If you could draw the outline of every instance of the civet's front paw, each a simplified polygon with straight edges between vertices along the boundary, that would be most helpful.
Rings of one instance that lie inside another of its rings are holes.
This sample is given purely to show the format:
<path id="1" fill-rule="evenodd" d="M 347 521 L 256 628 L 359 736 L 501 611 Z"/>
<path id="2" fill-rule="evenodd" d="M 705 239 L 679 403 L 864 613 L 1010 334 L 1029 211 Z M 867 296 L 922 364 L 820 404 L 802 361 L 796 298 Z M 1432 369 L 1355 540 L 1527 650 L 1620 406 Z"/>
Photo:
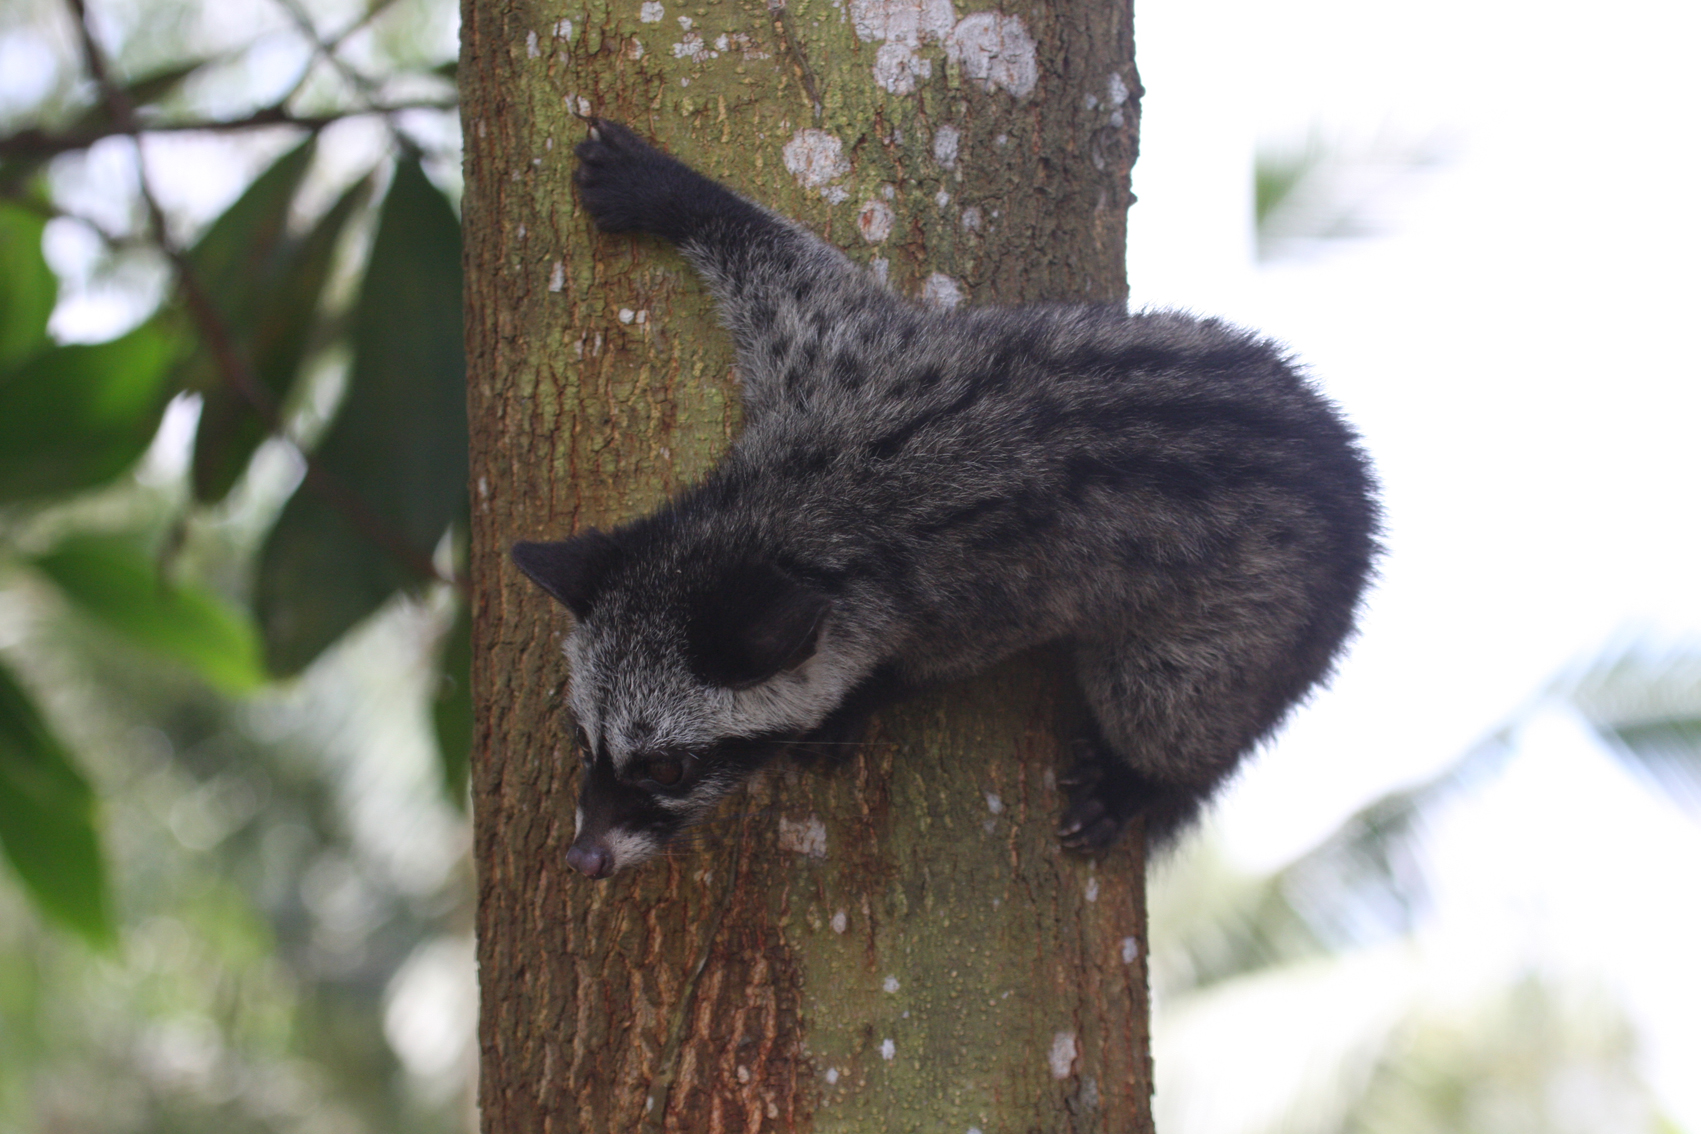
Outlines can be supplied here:
<path id="1" fill-rule="evenodd" d="M 626 126 L 607 119 L 592 119 L 589 137 L 575 148 L 580 163 L 574 176 L 582 201 L 600 230 L 611 233 L 648 232 L 678 239 L 693 192 L 704 179 L 683 164 L 659 152 Z"/>

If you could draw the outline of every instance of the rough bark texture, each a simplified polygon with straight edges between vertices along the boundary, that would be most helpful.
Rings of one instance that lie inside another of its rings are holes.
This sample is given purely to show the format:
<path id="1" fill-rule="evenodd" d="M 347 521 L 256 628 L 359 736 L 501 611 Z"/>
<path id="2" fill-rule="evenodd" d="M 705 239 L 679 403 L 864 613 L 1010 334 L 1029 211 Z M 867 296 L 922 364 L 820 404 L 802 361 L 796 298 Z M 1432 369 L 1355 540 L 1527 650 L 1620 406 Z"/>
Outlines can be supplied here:
<path id="1" fill-rule="evenodd" d="M 558 645 L 570 621 L 507 564 L 507 546 L 645 512 L 706 468 L 738 428 L 736 378 L 705 292 L 678 257 L 655 242 L 596 236 L 570 193 L 571 149 L 585 134 L 575 110 L 624 119 L 688 162 L 811 226 L 910 295 L 1001 302 L 1124 296 L 1124 221 L 1139 113 L 1128 7 L 1098 0 L 1021 0 L 993 13 L 942 0 L 812 0 L 773 10 L 762 0 L 545 4 L 468 0 L 464 11 L 465 217 L 474 511 L 475 689 L 480 721 L 473 779 L 478 863 L 483 1124 L 489 1132 L 718 1131 L 1141 1131 L 1150 1129 L 1142 865 L 1137 836 L 1096 864 L 1059 853 L 1053 768 L 1072 707 L 1058 662 L 1041 652 L 971 683 L 908 703 L 879 718 L 860 756 L 834 772 L 779 768 L 678 853 L 607 882 L 589 883 L 567 868 L 576 781 L 559 706 L 568 673 Z"/>

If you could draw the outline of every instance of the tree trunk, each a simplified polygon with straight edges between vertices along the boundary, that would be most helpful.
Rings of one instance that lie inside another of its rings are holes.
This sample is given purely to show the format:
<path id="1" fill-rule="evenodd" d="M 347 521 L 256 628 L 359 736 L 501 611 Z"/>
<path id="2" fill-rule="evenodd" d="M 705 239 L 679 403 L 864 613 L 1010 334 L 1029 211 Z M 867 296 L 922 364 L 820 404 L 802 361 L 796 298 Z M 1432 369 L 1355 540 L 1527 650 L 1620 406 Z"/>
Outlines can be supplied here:
<path id="1" fill-rule="evenodd" d="M 777 768 L 677 853 L 597 884 L 568 869 L 576 784 L 562 713 L 568 618 L 508 565 L 508 545 L 642 514 L 708 468 L 739 427 L 736 375 L 706 292 L 678 256 L 655 241 L 595 235 L 569 188 L 586 112 L 624 120 L 688 163 L 812 227 L 907 294 L 943 303 L 1125 298 L 1124 225 L 1139 110 L 1128 6 L 1076 0 L 1022 0 L 999 12 L 954 12 L 947 0 L 814 0 L 772 9 L 761 0 L 624 1 L 547 9 L 506 0 L 467 0 L 461 71 L 466 150 L 465 232 L 472 457 L 477 753 L 474 770 L 484 1129 L 491 1132 L 738 1131 L 1144 1131 L 1150 1129 L 1142 858 L 1137 834 L 1096 863 L 1059 852 L 1054 765 L 1074 707 L 1058 658 L 1036 652 L 967 685 L 914 700 L 878 718 L 859 756 L 836 770 Z"/>

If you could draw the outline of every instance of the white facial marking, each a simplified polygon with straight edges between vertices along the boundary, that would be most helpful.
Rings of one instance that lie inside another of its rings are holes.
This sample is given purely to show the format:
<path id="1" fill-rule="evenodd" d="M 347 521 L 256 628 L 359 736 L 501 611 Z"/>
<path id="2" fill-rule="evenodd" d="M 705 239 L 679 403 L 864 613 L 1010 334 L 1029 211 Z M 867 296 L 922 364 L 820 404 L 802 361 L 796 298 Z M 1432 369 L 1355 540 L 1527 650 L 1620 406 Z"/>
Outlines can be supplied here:
<path id="1" fill-rule="evenodd" d="M 612 856 L 614 870 L 619 871 L 641 863 L 656 854 L 661 848 L 659 841 L 648 834 L 615 829 L 607 835 L 606 846 Z"/>
<path id="2" fill-rule="evenodd" d="M 801 665 L 749 689 L 733 691 L 721 723 L 724 736 L 746 736 L 788 732 L 800 733 L 815 728 L 843 699 L 867 671 L 865 663 L 840 651 L 829 626 L 823 633 L 817 653 Z"/>
<path id="3" fill-rule="evenodd" d="M 715 799 L 702 800 L 694 791 L 684 796 L 669 796 L 658 794 L 651 794 L 654 803 L 670 813 L 685 817 L 691 817 L 703 812 Z"/>

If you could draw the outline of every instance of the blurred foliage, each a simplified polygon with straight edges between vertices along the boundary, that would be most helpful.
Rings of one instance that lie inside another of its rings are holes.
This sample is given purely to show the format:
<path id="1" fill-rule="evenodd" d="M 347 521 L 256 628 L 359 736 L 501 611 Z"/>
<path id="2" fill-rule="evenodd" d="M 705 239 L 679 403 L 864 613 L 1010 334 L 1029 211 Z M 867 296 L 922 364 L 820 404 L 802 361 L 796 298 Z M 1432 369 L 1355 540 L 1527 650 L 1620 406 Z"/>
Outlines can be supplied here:
<path id="1" fill-rule="evenodd" d="M 445 638 L 438 666 L 441 676 L 433 697 L 433 723 L 442 759 L 443 786 L 449 797 L 458 803 L 465 803 L 469 792 L 470 755 L 473 743 L 474 715 L 469 677 L 471 665 L 471 610 L 469 604 L 461 603 L 458 607 L 453 627 Z"/>
<path id="2" fill-rule="evenodd" d="M 291 203 L 312 159 L 314 139 L 310 138 L 262 174 L 242 197 L 213 223 L 189 253 L 189 262 L 231 331 L 243 339 L 235 345 L 250 358 L 267 403 L 264 414 L 222 377 L 212 351 L 203 342 L 178 379 L 179 387 L 202 392 L 202 414 L 196 433 L 192 470 L 195 495 L 200 501 L 217 502 L 230 491 L 269 431 L 267 420 L 286 399 L 309 351 L 325 344 L 315 341 L 319 311 L 337 246 L 350 217 L 364 205 L 372 186 L 369 180 L 357 182 L 305 233 L 292 239 L 286 227 Z"/>
<path id="3" fill-rule="evenodd" d="M 273 672 L 294 674 L 398 591 L 417 581 L 418 564 L 396 553 L 396 542 L 425 556 L 455 521 L 466 528 L 467 427 L 460 312 L 461 292 L 459 229 L 452 209 L 411 158 L 399 162 L 380 214 L 351 328 L 353 356 L 348 391 L 339 414 L 316 451 L 319 469 L 336 490 L 297 492 L 286 505 L 261 554 L 255 599 Z M 342 496 L 343 488 L 354 494 L 353 509 Z"/>
<path id="4" fill-rule="evenodd" d="M 115 632 L 160 655 L 187 664 L 217 689 L 236 694 L 252 691 L 267 679 L 260 665 L 258 641 L 251 621 L 217 594 L 193 584 L 179 584 L 162 577 L 157 564 L 124 538 L 95 534 L 77 534 L 65 540 L 31 563 L 56 585 L 70 602 Z"/>
<path id="5" fill-rule="evenodd" d="M 45 60 L 36 84 L 0 75 L 0 545 L 0 843 L 16 885 L 0 884 L 0 1131 L 451 1131 L 469 1127 L 471 983 L 464 799 L 471 737 L 470 618 L 454 587 L 467 508 L 458 231 L 454 208 L 453 5 L 446 1 L 90 0 L 92 59 L 81 46 L 76 7 L 54 0 L 9 0 L 3 31 Z M 1425 900 L 1418 839 L 1433 810 L 1495 770 L 1506 745 L 1497 735 L 1438 777 L 1370 805 L 1318 849 L 1268 877 L 1242 877 L 1205 855 L 1191 861 L 1190 903 L 1153 912 L 1176 931 L 1153 947 L 1154 982 L 1173 1005 L 1408 933 Z M 1464 1035 L 1418 1019 L 1384 1041 L 1350 1128 L 1401 1130 L 1386 1115 L 1430 1109 L 1430 1129 L 1484 1129 L 1483 1070 L 1502 1057 L 1547 1068 L 1575 1054 L 1552 1035 L 1570 1010 L 1517 992 Z M 1674 795 L 1701 783 L 1701 679 L 1690 660 L 1624 654 L 1555 688 L 1628 763 Z M 1264 253 L 1372 228 L 1369 204 L 1433 155 L 1308 145 L 1258 162 L 1256 208 Z M 221 139 L 221 159 L 253 174 L 220 205 L 197 213 L 174 165 L 177 138 Z M 95 343 L 53 319 L 104 289 L 142 296 L 136 317 Z M 93 238 L 100 251 L 62 278 L 48 263 L 55 233 Z M 169 282 L 157 297 L 135 283 L 139 263 Z M 449 964 L 458 998 L 431 1000 Z M 428 1010 L 448 1018 L 438 1029 L 412 1026 Z M 142 178 L 133 133 L 152 155 Z"/>
<path id="6" fill-rule="evenodd" d="M 1657 1130 L 1658 1115 L 1634 1068 L 1635 1038 L 1630 1024 L 1606 996 L 1574 993 L 1531 975 L 1465 1009 L 1414 1013 L 1397 1031 L 1341 1129 L 1344 1134 L 1591 1134 Z"/>
<path id="7" fill-rule="evenodd" d="M 470 1106 L 468 997 L 437 1046 L 385 1030 L 444 987 L 431 958 L 456 956 L 469 932 L 464 796 L 470 732 L 469 633 L 457 577 L 466 523 L 466 432 L 456 185 L 429 178 L 459 164 L 452 71 L 454 8 L 447 0 L 235 0 L 10 1 L 0 40 L 35 67 L 0 75 L 0 853 L 0 1131 L 465 1130 Z M 117 295 L 132 312 L 113 333 L 89 335 L 87 313 Z M 209 208 L 196 181 L 235 167 L 249 176 Z"/>
<path id="8" fill-rule="evenodd" d="M 1381 138 L 1366 142 L 1329 139 L 1316 131 L 1299 143 L 1261 147 L 1255 157 L 1253 173 L 1253 216 L 1258 258 L 1267 261 L 1293 256 L 1320 243 L 1376 235 L 1387 227 L 1385 216 L 1391 202 L 1409 189 L 1420 174 L 1445 160 L 1446 146 L 1435 139 L 1419 142 Z"/>
<path id="9" fill-rule="evenodd" d="M 1434 776 L 1370 801 L 1313 848 L 1266 874 L 1236 870 L 1211 838 L 1196 840 L 1156 871 L 1151 892 L 1151 977 L 1157 1011 L 1159 1104 L 1166 1089 L 1184 1101 L 1160 1108 L 1160 1125 L 1177 1132 L 1319 1134 L 1614 1131 L 1677 1134 L 1639 1074 L 1632 1027 L 1612 999 L 1541 972 L 1528 971 L 1506 985 L 1482 981 L 1461 1002 L 1456 957 L 1439 960 L 1440 973 L 1428 973 L 1417 942 L 1430 901 L 1428 837 L 1452 808 L 1485 790 L 1508 766 L 1528 722 L 1556 710 L 1583 723 L 1629 774 L 1701 817 L 1701 646 L 1612 648 L 1563 675 Z M 1279 1067 L 1288 1077 L 1243 1084 L 1236 1105 L 1188 1105 L 1187 1096 L 1209 1096 L 1213 1066 L 1239 1058 Z M 1289 1032 L 1310 1025 L 1312 1036 L 1294 1042 L 1303 1059 L 1242 1049 L 1275 1019 Z"/>
<path id="10" fill-rule="evenodd" d="M 1562 686 L 1565 697 L 1575 705 L 1596 732 L 1628 765 L 1695 815 L 1701 815 L 1701 695 L 1701 651 L 1629 649 L 1587 668 Z"/>
<path id="11" fill-rule="evenodd" d="M 182 340 L 159 321 L 147 323 L 110 342 L 43 347 L 0 374 L 0 502 L 22 501 L 100 487 L 129 471 L 153 439 L 173 390 L 168 379 Z"/>
<path id="12" fill-rule="evenodd" d="M 8 370 L 48 347 L 47 324 L 57 297 L 57 280 L 40 253 L 46 220 L 35 212 L 0 201 L 0 366 Z"/>
<path id="13" fill-rule="evenodd" d="M 96 944 L 109 944 L 114 933 L 94 822 L 93 793 L 14 676 L 0 667 L 0 843 L 27 888 L 43 909 Z"/>
<path id="14" fill-rule="evenodd" d="M 1265 876 L 1238 876 L 1206 845 L 1172 867 L 1153 897 L 1154 918 L 1168 927 L 1164 942 L 1153 944 L 1153 981 L 1162 994 L 1177 995 L 1207 989 L 1222 982 L 1344 950 L 1375 945 L 1412 933 L 1428 900 L 1424 863 L 1424 835 L 1448 806 L 1482 788 L 1505 768 L 1521 725 L 1539 711 L 1556 706 L 1578 715 L 1627 769 L 1668 798 L 1701 813 L 1701 647 L 1661 649 L 1611 649 L 1561 678 L 1431 778 L 1387 793 L 1360 808 L 1317 846 Z"/>
<path id="15" fill-rule="evenodd" d="M 446 1084 L 423 1083 L 396 1057 L 383 1012 L 404 992 L 397 975 L 435 941 L 467 936 L 470 879 L 459 827 L 427 770 L 423 727 L 361 736 L 369 705 L 407 720 L 395 675 L 415 671 L 401 692 L 424 689 L 423 646 L 440 634 L 440 618 L 421 605 L 399 606 L 355 635 L 293 689 L 273 688 L 239 702 L 219 695 L 191 674 L 152 666 L 147 651 L 100 652 L 104 629 L 44 602 L 29 667 L 105 792 L 101 810 L 113 876 L 119 946 L 115 954 L 78 949 L 26 912 L 17 889 L 0 890 L 0 1129 L 92 1131 L 464 1131 L 469 1050 L 445 1071 Z M 399 845 L 384 844 L 361 811 L 377 803 L 407 817 L 413 837 Z M 393 759 L 397 747 L 417 752 L 412 774 Z M 470 1017 L 456 1021 L 470 1038 Z"/>

